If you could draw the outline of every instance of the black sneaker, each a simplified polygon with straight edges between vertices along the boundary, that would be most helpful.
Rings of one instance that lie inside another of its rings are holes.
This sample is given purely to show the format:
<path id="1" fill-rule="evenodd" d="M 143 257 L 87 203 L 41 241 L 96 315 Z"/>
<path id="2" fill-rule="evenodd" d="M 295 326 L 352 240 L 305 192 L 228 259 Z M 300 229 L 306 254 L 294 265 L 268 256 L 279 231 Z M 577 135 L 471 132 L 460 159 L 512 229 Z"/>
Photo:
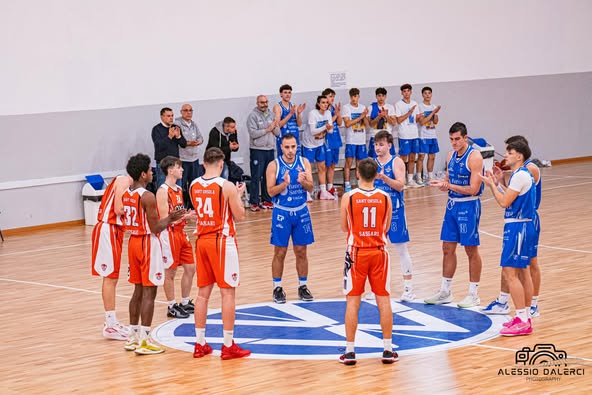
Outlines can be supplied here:
<path id="1" fill-rule="evenodd" d="M 350 353 L 345 353 L 340 356 L 339 361 L 339 362 L 344 364 L 345 365 L 355 365 L 357 361 L 356 362 L 355 352 L 348 352 Z"/>
<path id="2" fill-rule="evenodd" d="M 276 287 L 273 291 L 273 301 L 278 304 L 282 304 L 286 303 L 286 295 L 282 287 Z"/>
<path id="3" fill-rule="evenodd" d="M 184 305 L 185 304 L 180 304 L 180 305 L 186 313 L 190 314 L 194 314 L 195 307 L 193 302 L 191 301 L 193 300 L 189 300 L 188 304 Z"/>
<path id="4" fill-rule="evenodd" d="M 182 306 L 177 303 L 173 305 L 168 307 L 167 315 L 168 317 L 179 318 L 188 318 L 189 314 L 184 310 Z"/>
<path id="5" fill-rule="evenodd" d="M 391 364 L 399 360 L 397 352 L 385 350 L 383 353 L 382 358 L 382 360 L 381 358 L 383 364 Z"/>
<path id="6" fill-rule="evenodd" d="M 303 285 L 298 288 L 298 295 L 300 300 L 305 301 L 313 301 L 314 299 L 313 295 L 311 293 L 307 287 L 306 285 Z"/>

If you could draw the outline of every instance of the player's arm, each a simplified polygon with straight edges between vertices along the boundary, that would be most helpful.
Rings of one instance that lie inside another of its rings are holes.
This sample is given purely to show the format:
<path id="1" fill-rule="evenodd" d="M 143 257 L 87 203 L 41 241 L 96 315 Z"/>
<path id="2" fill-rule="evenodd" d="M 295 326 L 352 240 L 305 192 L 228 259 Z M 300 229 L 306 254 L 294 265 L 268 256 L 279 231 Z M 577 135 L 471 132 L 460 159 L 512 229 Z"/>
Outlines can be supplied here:
<path id="1" fill-rule="evenodd" d="M 161 188 L 159 187 L 156 193 L 156 197 L 157 209 L 159 217 L 159 218 L 163 218 L 167 216 L 168 214 L 169 209 L 168 204 L 168 194 L 166 189 L 165 188 Z"/>
<path id="2" fill-rule="evenodd" d="M 345 192 L 342 197 L 340 207 L 340 221 L 341 229 L 344 233 L 349 231 L 348 216 L 348 211 L 347 213 L 349 203 L 350 201 L 350 192 Z"/>
<path id="3" fill-rule="evenodd" d="M 389 230 L 391 225 L 392 219 L 392 201 L 389 195 L 387 195 L 387 210 L 386 221 L 384 225 L 385 227 L 385 233 L 388 233 Z"/>
<path id="4" fill-rule="evenodd" d="M 279 104 L 275 104 L 273 108 L 274 116 L 275 114 L 275 119 L 277 123 L 280 128 L 284 127 L 286 123 L 287 123 L 291 116 L 291 114 L 288 114 L 283 120 L 281 117 L 282 114 L 282 110 Z"/>
<path id="5" fill-rule="evenodd" d="M 497 202 L 502 208 L 506 208 L 510 206 L 519 195 L 519 190 L 512 189 L 514 188 L 513 181 L 508 188 L 503 192 L 498 189 L 496 185 L 496 180 L 494 175 L 490 171 L 486 171 L 486 175 L 479 174 L 480 179 L 490 188 Z"/>
<path id="6" fill-rule="evenodd" d="M 439 190 L 445 192 L 449 190 L 449 180 L 448 167 L 448 163 L 449 163 L 453 153 L 453 151 L 450 151 L 447 156 L 446 165 L 446 172 L 443 180 L 434 180 L 430 182 L 430 185 L 434 186 L 439 188 Z"/>
<path id="7" fill-rule="evenodd" d="M 415 108 L 412 109 L 405 113 L 400 112 L 402 111 L 397 111 L 397 107 L 396 110 L 395 114 L 401 113 L 398 115 L 396 117 L 397 124 L 398 122 L 399 124 L 406 120 L 415 110 Z"/>
<path id="8" fill-rule="evenodd" d="M 228 181 L 224 181 L 223 186 L 223 192 L 226 197 L 232 214 L 235 221 L 240 221 L 244 220 L 245 216 L 245 211 L 242 202 L 242 196 L 244 192 L 245 188 L 244 183 L 240 183 L 238 187 Z"/>
<path id="9" fill-rule="evenodd" d="M 395 114 L 391 114 L 393 115 L 387 115 L 387 121 L 391 126 L 395 126 L 398 122 L 397 118 Z"/>
<path id="10" fill-rule="evenodd" d="M 310 162 L 305 158 L 302 158 L 305 167 L 305 171 L 299 173 L 299 182 L 304 188 L 306 190 L 310 193 L 311 193 L 313 189 L 314 183 L 312 175 L 312 171 Z M 305 175 L 303 179 L 301 179 L 301 175 Z"/>
<path id="11" fill-rule="evenodd" d="M 483 159 L 481 153 L 477 151 L 473 151 L 470 155 L 468 161 L 468 166 L 471 172 L 470 184 L 467 186 L 462 186 L 453 184 L 446 181 L 448 187 L 447 189 L 461 194 L 468 195 L 476 195 L 479 191 L 481 187 L 483 180 L 482 175 L 483 163 Z"/>
<path id="12" fill-rule="evenodd" d="M 130 176 L 121 176 L 116 179 L 114 186 L 114 208 L 115 214 L 119 216 L 124 214 L 124 208 L 122 199 L 125 192 L 131 185 L 133 181 Z"/>
<path id="13" fill-rule="evenodd" d="M 379 173 L 378 177 L 389 186 L 394 189 L 400 192 L 404 189 L 405 171 L 406 173 L 405 165 L 402 159 L 396 157 L 394 161 L 394 166 L 395 180 L 385 175 L 384 174 L 384 167 L 382 173 Z"/>
<path id="14" fill-rule="evenodd" d="M 145 192 L 141 198 L 141 204 L 145 212 L 148 224 L 152 233 L 161 233 L 169 224 L 179 220 L 188 212 L 184 209 L 180 209 L 172 212 L 166 217 L 159 219 L 156 204 L 156 199 L 153 193 L 149 192 Z"/>
<path id="15" fill-rule="evenodd" d="M 276 186 L 277 179 L 276 175 L 277 169 L 277 164 L 275 160 L 268 164 L 266 171 L 266 178 L 268 194 L 272 197 L 276 196 L 282 192 L 288 187 L 289 183 L 289 178 L 286 183 L 285 176 L 282 183 Z"/>
<path id="16" fill-rule="evenodd" d="M 532 163 L 530 163 L 526 166 L 528 170 L 529 170 L 533 177 L 536 185 L 536 182 L 537 184 L 540 178 L 540 171 L 539 167 Z"/>

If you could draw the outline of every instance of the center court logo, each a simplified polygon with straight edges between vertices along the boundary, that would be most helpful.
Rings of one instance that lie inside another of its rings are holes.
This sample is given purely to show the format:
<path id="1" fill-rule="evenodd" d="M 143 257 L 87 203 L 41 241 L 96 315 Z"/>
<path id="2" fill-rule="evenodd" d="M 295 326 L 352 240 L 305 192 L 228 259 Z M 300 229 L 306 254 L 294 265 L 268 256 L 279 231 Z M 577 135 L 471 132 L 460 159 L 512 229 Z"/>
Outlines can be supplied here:
<path id="1" fill-rule="evenodd" d="M 345 345 L 345 327 L 344 323 L 345 303 L 343 299 L 310 301 L 283 304 L 265 303 L 236 306 L 235 340 L 241 346 L 252 351 L 252 358 L 271 359 L 333 359 L 342 353 Z M 498 336 L 500 326 L 506 319 L 502 316 L 488 316 L 476 311 L 443 305 L 426 305 L 422 303 L 393 303 L 393 347 L 401 355 L 442 350 L 473 344 Z M 383 346 L 382 334 L 378 319 L 378 310 L 374 302 L 363 301 L 360 308 L 358 331 L 356 335 L 356 356 L 361 359 L 382 356 Z M 192 318 L 167 321 L 155 329 L 152 334 L 156 341 L 171 348 L 192 352 L 195 341 L 194 323 Z M 221 313 L 219 309 L 209 311 L 206 335 L 208 343 L 216 350 L 220 350 L 223 341 Z"/>

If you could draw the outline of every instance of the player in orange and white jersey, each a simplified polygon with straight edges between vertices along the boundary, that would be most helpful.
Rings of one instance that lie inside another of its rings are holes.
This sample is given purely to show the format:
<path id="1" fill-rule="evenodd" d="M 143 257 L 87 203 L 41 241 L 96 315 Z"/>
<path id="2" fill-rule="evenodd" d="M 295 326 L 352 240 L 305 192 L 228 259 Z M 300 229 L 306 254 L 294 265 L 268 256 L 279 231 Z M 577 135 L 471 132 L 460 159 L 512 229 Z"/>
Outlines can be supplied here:
<path id="1" fill-rule="evenodd" d="M 105 312 L 105 321 L 103 329 L 103 336 L 110 339 L 121 340 L 126 340 L 129 330 L 126 326 L 120 324 L 116 317 L 115 303 L 116 295 L 116 287 L 119 277 L 123 238 L 123 233 L 121 219 L 123 212 L 122 196 L 125 190 L 131 185 L 132 179 L 128 176 L 118 176 L 113 179 L 106 189 L 99 208 L 97 222 L 93 228 L 91 246 L 92 244 L 92 258 L 91 271 L 93 276 L 102 276 L 102 296 Z"/>
<path id="2" fill-rule="evenodd" d="M 149 336 L 154 310 L 154 302 L 157 291 L 157 286 L 164 284 L 164 267 L 161 246 L 157 234 L 164 230 L 170 224 L 182 219 L 187 212 L 183 209 L 173 211 L 166 217 L 159 220 L 156 208 L 156 199 L 153 193 L 146 190 L 146 185 L 151 182 L 153 177 L 150 158 L 143 154 L 137 154 L 129 159 L 126 169 L 134 181 L 129 189 L 125 191 L 122 198 L 124 210 L 124 229 L 131 233 L 128 246 L 129 276 L 128 281 L 134 285 L 134 292 L 129 304 L 130 326 L 131 331 L 124 349 L 141 354 L 157 354 L 165 350 L 151 343 Z M 141 316 L 141 328 L 139 326 Z"/>
<path id="3" fill-rule="evenodd" d="M 193 181 L 190 187 L 191 201 L 196 213 L 196 251 L 198 296 L 195 305 L 195 322 L 196 340 L 193 357 L 198 359 L 213 352 L 212 347 L 206 343 L 205 334 L 208 303 L 215 282 L 219 287 L 222 301 L 223 343 L 221 351 L 221 359 L 231 359 L 249 356 L 251 351 L 244 350 L 234 343 L 233 336 L 235 317 L 235 289 L 240 283 L 238 253 L 235 235 L 234 220 L 244 220 L 244 209 L 241 199 L 246 187 L 242 183 L 237 186 L 220 177 L 224 166 L 224 153 L 219 148 L 213 147 L 206 150 L 204 157 L 205 174 Z"/>
<path id="4" fill-rule="evenodd" d="M 177 318 L 185 318 L 194 313 L 194 305 L 190 298 L 191 289 L 195 272 L 195 262 L 191 245 L 185 231 L 186 219 L 184 218 L 170 225 L 159 234 L 162 247 L 165 270 L 164 290 L 168 303 L 167 316 Z M 183 192 L 182 188 L 177 185 L 177 181 L 183 177 L 183 169 L 181 160 L 172 156 L 167 156 L 160 161 L 160 168 L 166 176 L 165 182 L 159 187 L 156 195 L 158 212 L 160 217 L 164 217 L 174 210 L 184 207 Z M 175 296 L 174 282 L 177 268 L 183 266 L 183 275 L 181 279 L 181 303 L 176 303 Z M 194 215 L 192 211 L 189 215 Z"/>
<path id="5" fill-rule="evenodd" d="M 397 353 L 392 351 L 392 310 L 390 302 L 390 268 L 389 255 L 386 249 L 387 233 L 391 223 L 392 203 L 389 195 L 383 191 L 374 187 L 374 180 L 377 176 L 378 164 L 373 160 L 368 158 L 359 161 L 356 172 L 359 183 L 358 188 L 344 194 L 341 201 L 340 217 L 342 230 L 348 233 L 346 254 L 344 268 L 344 293 L 346 297 L 345 327 L 346 333 L 346 351 L 338 360 L 347 365 L 355 365 L 355 337 L 358 321 L 358 315 L 365 283 L 367 278 L 376 297 L 376 303 L 380 313 L 380 322 L 383 335 L 384 347 L 382 362 L 389 365 L 398 359 Z"/>

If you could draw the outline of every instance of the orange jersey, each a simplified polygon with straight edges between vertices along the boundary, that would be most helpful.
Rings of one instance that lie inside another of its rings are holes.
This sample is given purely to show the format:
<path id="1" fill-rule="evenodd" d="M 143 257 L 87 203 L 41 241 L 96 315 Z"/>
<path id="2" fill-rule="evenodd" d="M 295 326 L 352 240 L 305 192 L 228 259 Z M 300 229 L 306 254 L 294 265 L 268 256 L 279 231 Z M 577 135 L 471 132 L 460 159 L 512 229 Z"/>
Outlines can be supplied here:
<path id="1" fill-rule="evenodd" d="M 145 211 L 141 204 L 141 198 L 144 193 L 149 192 L 144 188 L 139 188 L 132 191 L 132 190 L 128 188 L 123 195 L 124 216 L 123 221 L 124 230 L 131 232 L 132 235 L 145 235 L 151 233 L 147 220 Z"/>
<path id="2" fill-rule="evenodd" d="M 235 233 L 235 226 L 232 214 L 227 200 L 223 192 L 223 184 L 225 181 L 222 177 L 218 177 L 211 179 L 205 179 L 200 177 L 193 181 L 190 187 L 190 195 L 197 217 L 195 234 L 198 236 L 211 235 L 221 235 L 234 237 Z"/>
<path id="3" fill-rule="evenodd" d="M 122 225 L 122 221 L 120 216 L 116 215 L 115 210 L 114 197 L 115 199 L 115 187 L 114 189 L 115 181 L 120 177 L 127 177 L 125 176 L 118 176 L 113 179 L 109 185 L 108 185 L 102 198 L 97 217 L 98 222 L 102 222 L 111 224 L 116 225 Z"/>
<path id="4" fill-rule="evenodd" d="M 168 212 L 170 213 L 179 209 L 184 209 L 183 193 L 183 189 L 176 185 L 173 187 L 168 186 L 165 182 L 159 187 L 167 190 L 168 202 Z M 182 219 L 175 223 L 168 226 L 168 230 L 182 231 L 186 224 L 186 220 Z"/>
<path id="5" fill-rule="evenodd" d="M 357 188 L 350 193 L 347 209 L 348 230 L 347 242 L 348 246 L 362 248 L 384 246 L 387 242 L 387 231 L 391 224 L 387 224 L 388 214 L 388 195 L 380 189 L 375 189 L 367 191 Z"/>

